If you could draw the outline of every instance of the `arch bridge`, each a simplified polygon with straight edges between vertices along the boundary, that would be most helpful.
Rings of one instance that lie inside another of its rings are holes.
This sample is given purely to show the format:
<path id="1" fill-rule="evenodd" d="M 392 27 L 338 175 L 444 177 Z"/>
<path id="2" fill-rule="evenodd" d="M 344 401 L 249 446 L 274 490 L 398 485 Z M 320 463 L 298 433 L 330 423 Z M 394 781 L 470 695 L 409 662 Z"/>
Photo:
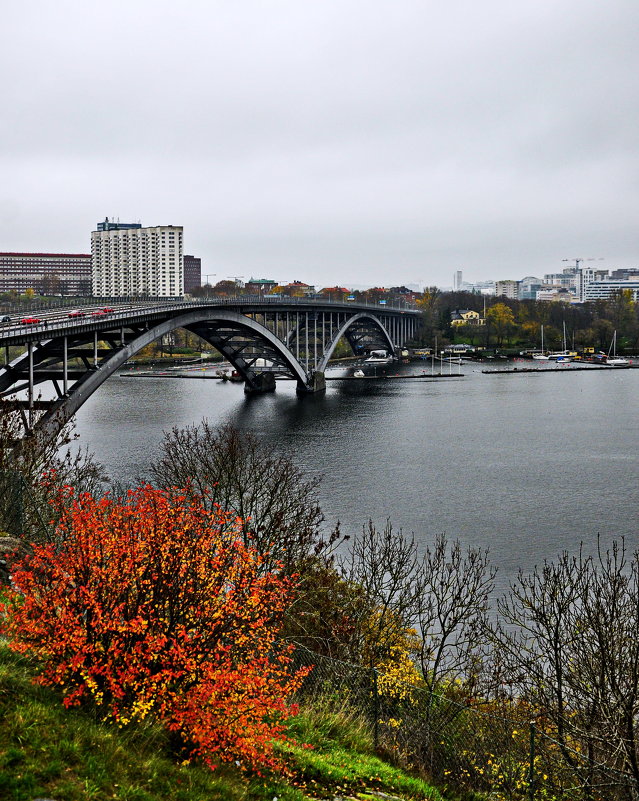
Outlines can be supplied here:
<path id="1" fill-rule="evenodd" d="M 319 299 L 282 299 L 262 298 L 210 299 L 204 302 L 142 302 L 85 307 L 72 313 L 58 308 L 34 312 L 30 323 L 14 322 L 0 327 L 0 344 L 4 349 L 4 364 L 0 369 L 0 402 L 20 410 L 24 435 L 52 439 L 95 390 L 139 350 L 180 327 L 192 332 L 217 349 L 242 377 L 248 394 L 273 391 L 278 376 L 296 380 L 300 395 L 325 390 L 324 372 L 339 340 L 345 338 L 356 356 L 378 349 L 394 353 L 413 337 L 421 315 L 413 309 L 335 302 Z M 10 361 L 10 349 L 19 346 L 23 352 Z"/>

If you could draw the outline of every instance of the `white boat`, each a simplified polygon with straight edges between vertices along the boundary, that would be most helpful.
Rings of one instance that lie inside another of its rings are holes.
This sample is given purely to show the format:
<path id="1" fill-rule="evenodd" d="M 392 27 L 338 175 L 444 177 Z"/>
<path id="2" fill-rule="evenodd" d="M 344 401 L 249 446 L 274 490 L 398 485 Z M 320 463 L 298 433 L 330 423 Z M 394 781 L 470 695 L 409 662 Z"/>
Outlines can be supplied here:
<path id="1" fill-rule="evenodd" d="M 532 359 L 540 361 L 549 361 L 549 356 L 545 354 L 544 349 L 544 327 L 545 326 L 541 325 L 541 353 L 532 353 Z"/>
<path id="2" fill-rule="evenodd" d="M 374 350 L 370 352 L 369 357 L 365 361 L 365 363 L 382 364 L 387 364 L 393 362 L 393 357 L 385 350 Z"/>
<path id="3" fill-rule="evenodd" d="M 558 352 L 550 353 L 547 358 L 554 361 L 569 362 L 573 359 L 576 353 L 565 350 Z"/>
<path id="4" fill-rule="evenodd" d="M 578 354 L 574 351 L 567 350 L 566 341 L 566 332 L 565 321 L 563 327 L 563 350 L 561 351 L 548 354 L 548 359 L 551 360 L 565 362 L 570 362 Z"/>
<path id="5" fill-rule="evenodd" d="M 630 367 L 630 361 L 623 357 L 616 355 L 616 331 L 615 329 L 609 351 L 605 361 L 606 366 L 621 368 L 621 367 Z"/>
<path id="6" fill-rule="evenodd" d="M 353 377 L 357 378 L 361 378 L 365 377 L 365 375 L 364 371 L 360 369 L 356 369 L 353 373 Z"/>

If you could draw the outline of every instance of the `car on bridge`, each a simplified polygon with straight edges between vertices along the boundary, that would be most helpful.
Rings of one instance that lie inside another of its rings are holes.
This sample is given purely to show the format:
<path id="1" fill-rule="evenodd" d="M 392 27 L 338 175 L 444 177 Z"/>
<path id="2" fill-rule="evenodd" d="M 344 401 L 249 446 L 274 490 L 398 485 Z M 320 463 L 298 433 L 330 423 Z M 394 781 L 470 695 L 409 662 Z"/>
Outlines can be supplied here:
<path id="1" fill-rule="evenodd" d="M 81 310 L 75 310 L 68 313 L 68 317 L 71 318 L 75 318 L 82 317 L 86 316 L 86 312 Z"/>
<path id="2" fill-rule="evenodd" d="M 33 325 L 38 324 L 41 322 L 39 318 L 33 317 L 26 317 L 21 319 L 21 324 L 24 325 Z"/>
<path id="3" fill-rule="evenodd" d="M 11 322 L 11 317 L 7 315 L 2 315 L 4 316 L 0 317 L 0 322 L 3 323 L 7 323 Z"/>

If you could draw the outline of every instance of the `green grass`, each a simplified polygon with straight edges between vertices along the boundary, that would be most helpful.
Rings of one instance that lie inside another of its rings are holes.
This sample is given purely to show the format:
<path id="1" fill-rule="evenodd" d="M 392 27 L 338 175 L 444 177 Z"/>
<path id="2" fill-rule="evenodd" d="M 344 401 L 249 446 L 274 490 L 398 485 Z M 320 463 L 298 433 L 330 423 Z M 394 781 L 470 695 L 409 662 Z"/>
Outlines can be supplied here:
<path id="1" fill-rule="evenodd" d="M 198 764 L 180 765 L 171 755 L 167 736 L 160 727 L 151 725 L 122 730 L 100 722 L 89 711 L 65 710 L 57 692 L 33 685 L 34 666 L 26 659 L 17 656 L 0 643 L 0 798 L 10 801 L 31 801 L 39 797 L 67 801 L 165 801 L 273 801 L 296 801 L 350 794 L 366 800 L 375 789 L 407 799 L 441 800 L 440 794 L 422 781 L 376 758 L 366 727 L 343 711 L 309 710 L 291 721 L 290 736 L 297 742 L 310 744 L 312 748 L 290 745 L 280 749 L 290 769 L 292 776 L 249 777 L 225 764 L 213 772 Z"/>

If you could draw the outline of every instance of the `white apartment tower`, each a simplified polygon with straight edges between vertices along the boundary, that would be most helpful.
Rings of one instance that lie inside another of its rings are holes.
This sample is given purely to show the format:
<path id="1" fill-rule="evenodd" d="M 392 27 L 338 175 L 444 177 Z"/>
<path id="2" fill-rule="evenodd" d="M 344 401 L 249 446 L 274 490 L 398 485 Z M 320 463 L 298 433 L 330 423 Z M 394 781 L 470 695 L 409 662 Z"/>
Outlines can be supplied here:
<path id="1" fill-rule="evenodd" d="M 142 227 L 140 223 L 120 223 L 107 220 L 97 224 L 97 230 L 91 233 L 92 281 L 92 294 L 97 297 L 121 297 L 140 296 L 163 297 L 181 297 L 184 293 L 183 266 L 183 226 L 164 226 Z"/>

